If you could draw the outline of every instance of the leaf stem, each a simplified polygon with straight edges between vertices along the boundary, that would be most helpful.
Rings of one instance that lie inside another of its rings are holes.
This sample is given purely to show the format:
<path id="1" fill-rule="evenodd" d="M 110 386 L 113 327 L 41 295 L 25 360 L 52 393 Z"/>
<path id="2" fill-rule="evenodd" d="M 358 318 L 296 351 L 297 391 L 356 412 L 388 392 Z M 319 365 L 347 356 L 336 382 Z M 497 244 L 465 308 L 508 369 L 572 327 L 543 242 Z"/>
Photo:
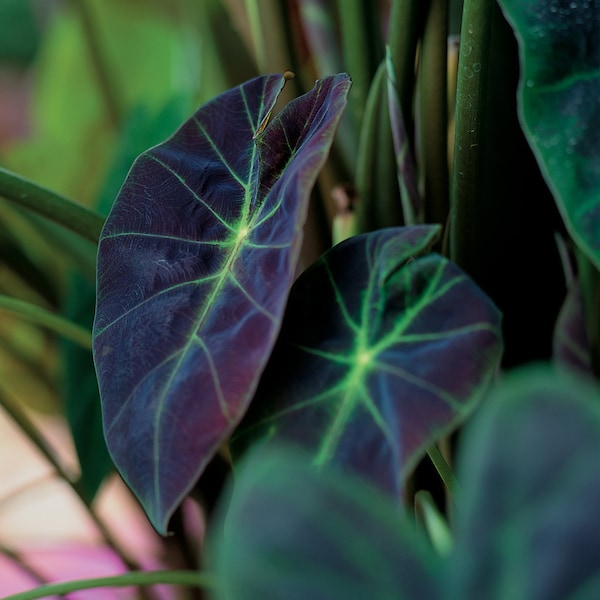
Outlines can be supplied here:
<path id="1" fill-rule="evenodd" d="M 114 576 L 84 579 L 42 585 L 34 589 L 7 596 L 2 600 L 34 600 L 53 595 L 61 595 L 87 589 L 113 587 L 146 586 L 161 584 L 182 585 L 209 588 L 215 587 L 213 577 L 208 573 L 188 571 L 153 571 L 149 572 L 143 572 L 127 573 Z"/>
<path id="2" fill-rule="evenodd" d="M 440 556 L 447 556 L 451 552 L 453 545 L 453 541 L 449 526 L 437 507 L 430 492 L 426 490 L 420 490 L 415 495 L 415 507 L 417 515 L 421 520 L 426 530 L 432 544 Z"/>
<path id="3" fill-rule="evenodd" d="M 359 232 L 363 232 L 403 224 L 403 214 L 393 136 L 390 120 L 386 61 L 382 62 L 373 79 L 365 108 L 361 126 L 359 144 L 356 162 L 356 182 L 359 198 L 357 206 L 357 227 Z"/>
<path id="4" fill-rule="evenodd" d="M 0 311 L 6 311 L 23 318 L 29 321 L 43 326 L 66 338 L 78 345 L 87 350 L 91 350 L 92 344 L 91 333 L 86 329 L 42 307 L 23 300 L 0 294 Z"/>
<path id="5" fill-rule="evenodd" d="M 343 58 L 345 67 L 352 78 L 353 83 L 352 92 L 349 98 L 349 111 L 356 126 L 360 126 L 363 116 L 372 80 L 384 55 L 384 50 L 380 43 L 376 19 L 376 11 L 371 0 L 337 0 L 340 23 Z"/>
<path id="6" fill-rule="evenodd" d="M 414 72 L 418 41 L 422 33 L 423 25 L 423 12 L 425 3 L 421 0 L 393 0 L 391 7 L 388 41 L 392 63 L 394 67 L 394 80 L 399 93 L 401 110 L 406 130 L 408 133 L 412 149 L 413 135 L 413 113 L 412 109 L 415 86 Z"/>
<path id="7" fill-rule="evenodd" d="M 459 485 L 455 476 L 450 466 L 436 445 L 434 444 L 428 448 L 427 453 L 439 475 L 447 488 L 450 497 L 454 497 L 459 489 Z"/>
<path id="8" fill-rule="evenodd" d="M 446 224 L 449 207 L 449 181 L 447 147 L 448 124 L 447 111 L 447 61 L 448 27 L 448 0 L 431 0 L 423 37 L 418 75 L 417 90 L 419 147 L 424 205 L 426 209 L 425 222 Z"/>
<path id="9" fill-rule="evenodd" d="M 80 235 L 93 243 L 97 244 L 104 221 L 104 217 L 95 211 L 76 203 L 17 174 L 0 167 L 0 196 L 23 208 L 49 219 Z"/>
<path id="10" fill-rule="evenodd" d="M 465 0 L 463 11 L 457 81 L 454 162 L 451 192 L 450 239 L 450 257 L 461 266 L 469 259 L 465 254 L 475 245 L 471 242 L 478 232 L 473 221 L 473 214 L 479 214 L 475 208 L 483 202 L 484 121 L 487 105 L 487 86 L 492 20 L 494 4 L 493 0 Z"/>

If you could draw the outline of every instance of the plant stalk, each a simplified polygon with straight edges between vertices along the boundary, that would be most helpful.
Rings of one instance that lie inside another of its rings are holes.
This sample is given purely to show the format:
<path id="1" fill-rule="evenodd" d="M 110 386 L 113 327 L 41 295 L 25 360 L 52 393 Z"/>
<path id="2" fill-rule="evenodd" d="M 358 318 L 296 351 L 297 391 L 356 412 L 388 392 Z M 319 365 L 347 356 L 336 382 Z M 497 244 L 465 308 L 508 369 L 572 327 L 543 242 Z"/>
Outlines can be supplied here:
<path id="1" fill-rule="evenodd" d="M 453 541 L 451 532 L 447 522 L 438 509 L 430 492 L 426 490 L 419 490 L 415 496 L 415 510 L 417 515 L 422 521 L 429 538 L 433 546 L 440 556 L 446 556 L 451 553 L 453 545 Z"/>
<path id="2" fill-rule="evenodd" d="M 349 98 L 349 110 L 356 128 L 360 127 L 365 109 L 371 84 L 380 63 L 383 58 L 383 48 L 379 46 L 379 34 L 377 29 L 376 10 L 371 0 L 338 0 L 338 12 L 340 19 L 343 59 L 345 68 L 351 77 L 353 82 L 352 91 Z"/>
<path id="3" fill-rule="evenodd" d="M 356 165 L 356 184 L 358 192 L 356 219 L 357 231 L 362 233 L 380 228 L 401 225 L 403 221 L 402 203 L 398 181 L 398 173 L 389 110 L 387 72 L 385 61 L 382 62 L 372 82 L 361 128 Z"/>
<path id="4" fill-rule="evenodd" d="M 42 307 L 23 300 L 0 294 L 0 311 L 6 311 L 31 322 L 40 325 L 49 329 L 87 350 L 91 350 L 92 344 L 92 339 L 91 334 L 88 330 L 73 322 Z"/>
<path id="5" fill-rule="evenodd" d="M 394 80 L 397 87 L 400 100 L 400 104 L 406 130 L 411 143 L 411 150 L 414 151 L 413 110 L 413 102 L 415 87 L 415 66 L 418 42 L 421 36 L 423 28 L 423 11 L 426 4 L 421 0 L 393 0 L 390 13 L 390 22 L 388 36 L 388 44 L 394 71 Z"/>
<path id="6" fill-rule="evenodd" d="M 210 574 L 187 571 L 152 571 L 148 572 L 125 573 L 120 575 L 76 580 L 65 582 L 46 584 L 34 589 L 7 596 L 2 600 L 35 600 L 49 596 L 66 594 L 87 589 L 114 587 L 145 586 L 163 584 L 193 586 L 204 588 L 209 588 L 214 586 L 213 578 Z"/>
<path id="7" fill-rule="evenodd" d="M 422 42 L 418 74 L 417 92 L 419 148 L 424 204 L 426 211 L 425 222 L 446 224 L 449 208 L 449 181 L 447 147 L 448 124 L 447 103 L 447 57 L 448 35 L 448 0 L 431 0 L 426 26 Z"/>
<path id="8" fill-rule="evenodd" d="M 457 84 L 454 162 L 451 193 L 450 234 L 450 257 L 461 267 L 469 258 L 468 254 L 476 245 L 475 241 L 478 235 L 472 214 L 479 212 L 478 206 L 483 202 L 484 120 L 486 114 L 488 69 L 491 40 L 491 29 L 494 0 L 465 0 L 463 12 Z"/>
<path id="9" fill-rule="evenodd" d="M 456 478 L 450 466 L 436 445 L 434 444 L 428 448 L 427 453 L 439 475 L 447 488 L 449 496 L 453 498 L 458 490 L 459 486 Z"/>
<path id="10" fill-rule="evenodd" d="M 97 245 L 104 221 L 104 217 L 98 213 L 88 208 L 78 204 L 17 174 L 0 167 L 0 196 L 19 206 L 61 225 Z"/>

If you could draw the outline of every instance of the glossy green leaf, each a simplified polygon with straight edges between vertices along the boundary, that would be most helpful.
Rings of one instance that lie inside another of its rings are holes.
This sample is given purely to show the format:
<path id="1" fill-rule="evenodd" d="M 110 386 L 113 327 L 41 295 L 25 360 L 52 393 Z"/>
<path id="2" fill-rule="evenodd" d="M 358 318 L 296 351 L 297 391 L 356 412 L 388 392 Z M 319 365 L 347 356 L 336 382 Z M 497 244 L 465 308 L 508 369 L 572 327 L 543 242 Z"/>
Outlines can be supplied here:
<path id="1" fill-rule="evenodd" d="M 216 600 L 337 600 L 341 598 L 371 598 L 379 600 L 434 600 L 442 597 L 439 579 L 440 565 L 435 553 L 395 503 L 363 481 L 335 471 L 317 471 L 308 464 L 305 456 L 286 446 L 256 450 L 241 466 L 237 473 L 231 501 L 221 521 L 211 532 L 213 561 L 217 578 L 214 596 Z"/>
<path id="2" fill-rule="evenodd" d="M 488 398 L 479 418 L 474 420 L 464 441 L 458 467 L 464 494 L 457 498 L 457 527 L 455 552 L 448 568 L 448 598 L 459 600 L 467 598 L 495 598 L 503 600 L 557 600 L 600 597 L 600 511 L 600 478 L 598 474 L 600 455 L 600 390 L 586 380 L 531 367 L 507 377 Z"/>
<path id="3" fill-rule="evenodd" d="M 501 353 L 500 314 L 494 305 L 460 269 L 439 255 L 427 252 L 439 233 L 438 226 L 417 226 L 408 228 L 391 228 L 351 238 L 333 248 L 297 280 L 291 293 L 280 337 L 245 421 L 233 441 L 241 447 L 257 436 L 266 435 L 297 442 L 309 450 L 316 465 L 336 463 L 361 473 L 394 495 L 402 495 L 404 480 L 432 443 L 466 418 L 498 365 Z"/>
<path id="4" fill-rule="evenodd" d="M 519 41 L 522 70 L 518 99 L 522 126 L 572 237 L 593 262 L 600 268 L 600 2 L 596 0 L 569 2 L 561 0 L 500 0 L 500 4 Z"/>

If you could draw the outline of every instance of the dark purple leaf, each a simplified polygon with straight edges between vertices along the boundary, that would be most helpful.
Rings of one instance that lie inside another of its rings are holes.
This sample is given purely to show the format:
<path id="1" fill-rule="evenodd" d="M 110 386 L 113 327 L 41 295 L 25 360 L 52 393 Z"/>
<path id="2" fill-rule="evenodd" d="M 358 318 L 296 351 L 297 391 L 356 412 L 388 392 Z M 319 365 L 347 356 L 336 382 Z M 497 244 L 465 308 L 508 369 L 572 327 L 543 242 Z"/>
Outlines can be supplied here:
<path id="1" fill-rule="evenodd" d="M 98 384 L 90 352 L 65 339 L 62 347 L 64 354 L 64 374 L 63 395 L 65 403 L 65 412 L 78 456 L 81 472 L 78 484 L 88 499 L 93 499 L 105 477 L 115 468 L 107 450 L 103 433 Z M 102 214 L 108 214 L 121 185 L 137 155 L 166 137 L 186 118 L 182 99 L 174 99 L 167 103 L 163 109 L 157 113 L 141 109 L 134 111 L 125 123 L 116 149 L 114 159 L 96 206 Z M 71 283 L 72 291 L 67 298 L 66 312 L 68 317 L 89 329 L 93 323 L 95 300 L 95 283 L 75 274 Z"/>
<path id="2" fill-rule="evenodd" d="M 102 401 L 105 432 L 110 452 L 124 478 L 136 493 L 157 530 L 165 534 L 170 516 L 197 479 L 207 463 L 244 414 L 279 330 L 281 317 L 297 263 L 309 194 L 327 154 L 349 90 L 349 78 L 342 74 L 318 81 L 312 91 L 290 103 L 267 125 L 267 120 L 286 78 L 277 75 L 260 77 L 231 90 L 203 107 L 166 142 L 145 152 L 136 160 L 102 232 L 99 250 L 97 311 L 94 327 L 94 351 Z"/>
<path id="3" fill-rule="evenodd" d="M 501 355 L 500 314 L 494 305 L 460 269 L 439 255 L 426 252 L 440 232 L 436 225 L 386 229 L 352 238 L 333 248 L 300 277 L 292 289 L 281 334 L 250 410 L 234 441 L 241 447 L 263 433 L 299 443 L 310 451 L 316 464 L 336 463 L 350 467 L 394 494 L 402 492 L 403 480 L 430 445 L 463 420 L 474 406 L 483 387 L 494 373 Z"/>
<path id="4" fill-rule="evenodd" d="M 442 598 L 440 580 L 441 562 L 407 515 L 402 514 L 398 504 L 365 482 L 334 470 L 318 471 L 310 467 L 303 455 L 287 447 L 261 448 L 251 454 L 237 472 L 232 498 L 223 517 L 224 536 L 211 536 L 216 576 L 215 599 L 240 600 L 330 600 L 357 598 L 384 600 L 412 599 L 431 600 Z"/>

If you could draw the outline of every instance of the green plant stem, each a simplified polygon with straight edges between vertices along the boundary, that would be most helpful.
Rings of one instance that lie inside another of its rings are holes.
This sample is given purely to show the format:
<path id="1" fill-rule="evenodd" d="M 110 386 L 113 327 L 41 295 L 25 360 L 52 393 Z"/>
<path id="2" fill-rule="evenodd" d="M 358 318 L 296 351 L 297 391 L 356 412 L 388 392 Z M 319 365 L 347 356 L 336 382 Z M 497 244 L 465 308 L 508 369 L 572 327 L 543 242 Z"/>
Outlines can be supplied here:
<path id="1" fill-rule="evenodd" d="M 417 113 L 418 117 L 419 147 L 423 195 L 426 212 L 425 222 L 446 224 L 449 208 L 449 183 L 447 145 L 448 126 L 447 103 L 447 61 L 448 27 L 448 0 L 431 0 L 428 16 L 422 43 L 418 74 Z"/>
<path id="2" fill-rule="evenodd" d="M 215 586 L 211 574 L 188 571 L 152 571 L 150 572 L 141 572 L 129 573 L 113 576 L 76 580 L 65 582 L 46 584 L 34 589 L 7 596 L 2 600 L 34 600 L 48 596 L 66 594 L 87 589 L 113 587 L 146 586 L 161 584 L 182 585 L 206 588 Z"/>
<path id="3" fill-rule="evenodd" d="M 390 122 L 387 86 L 387 73 L 385 61 L 382 62 L 371 85 L 360 133 L 359 147 L 356 162 L 356 184 L 359 198 L 357 206 L 356 221 L 357 229 L 360 233 L 381 228 L 403 224 L 402 203 L 398 183 L 397 166 Z"/>
<path id="4" fill-rule="evenodd" d="M 388 47 L 386 59 L 387 83 L 387 93 L 391 126 L 396 160 L 397 175 L 402 206 L 404 225 L 422 224 L 425 220 L 422 201 L 419 193 L 416 170 L 412 147 L 405 125 L 400 103 L 392 57 Z"/>
<path id="5" fill-rule="evenodd" d="M 27 179 L 17 174 L 0 167 L 0 196 L 19 206 L 42 216 L 80 235 L 93 243 L 97 244 L 104 221 L 104 217 L 95 211 L 78 204 Z"/>
<path id="6" fill-rule="evenodd" d="M 102 97 L 104 101 L 108 117 L 114 129 L 120 129 L 122 122 L 122 112 L 118 98 L 116 88 L 110 76 L 110 71 L 108 68 L 102 51 L 97 29 L 95 25 L 93 17 L 91 13 L 88 0 L 71 0 L 71 5 L 78 11 L 84 34 L 84 37 L 87 42 L 91 61 Z"/>
<path id="7" fill-rule="evenodd" d="M 439 475 L 447 488 L 450 497 L 454 497 L 459 487 L 457 480 L 450 466 L 436 445 L 434 444 L 428 448 L 427 453 Z"/>
<path id="8" fill-rule="evenodd" d="M 5 311 L 47 328 L 62 336 L 87 350 L 91 350 L 92 344 L 91 333 L 86 329 L 69 320 L 42 307 L 23 300 L 0 294 L 0 311 Z"/>
<path id="9" fill-rule="evenodd" d="M 463 255 L 469 252 L 474 246 L 473 238 L 478 234 L 473 221 L 473 212 L 477 213 L 476 207 L 485 201 L 482 192 L 483 188 L 484 134 L 484 118 L 486 111 L 489 55 L 491 42 L 491 29 L 494 4 L 494 0 L 465 0 L 463 14 L 457 83 L 455 145 L 451 197 L 450 232 L 450 257 L 461 266 L 469 257 Z"/>
<path id="10" fill-rule="evenodd" d="M 16 402 L 10 399 L 0 385 L 0 405 L 23 432 L 29 440 L 49 462 L 61 478 L 69 485 L 86 508 L 89 515 L 105 542 L 122 561 L 129 570 L 138 570 L 139 566 L 127 556 L 96 514 L 87 500 L 84 492 L 73 475 L 64 468 L 51 446 Z"/>
<path id="11" fill-rule="evenodd" d="M 372 80 L 384 55 L 383 49 L 380 45 L 380 36 L 377 28 L 376 15 L 372 0 L 338 0 L 338 12 L 340 19 L 343 59 L 345 68 L 352 78 L 353 84 L 351 93 L 349 97 L 349 111 L 356 126 L 360 126 L 365 108 Z"/>
<path id="12" fill-rule="evenodd" d="M 452 551 L 453 541 L 449 526 L 437 507 L 430 492 L 426 490 L 420 490 L 415 495 L 415 508 L 417 516 L 421 519 L 433 546 L 437 551 L 440 556 L 447 556 Z"/>
<path id="13" fill-rule="evenodd" d="M 388 45 L 395 71 L 394 78 L 398 90 L 401 108 L 406 130 L 412 145 L 413 139 L 413 113 L 412 109 L 415 86 L 415 64 L 418 41 L 421 35 L 423 27 L 423 11 L 426 4 L 423 0 L 393 0 L 390 13 L 390 24 L 388 36 Z"/>

